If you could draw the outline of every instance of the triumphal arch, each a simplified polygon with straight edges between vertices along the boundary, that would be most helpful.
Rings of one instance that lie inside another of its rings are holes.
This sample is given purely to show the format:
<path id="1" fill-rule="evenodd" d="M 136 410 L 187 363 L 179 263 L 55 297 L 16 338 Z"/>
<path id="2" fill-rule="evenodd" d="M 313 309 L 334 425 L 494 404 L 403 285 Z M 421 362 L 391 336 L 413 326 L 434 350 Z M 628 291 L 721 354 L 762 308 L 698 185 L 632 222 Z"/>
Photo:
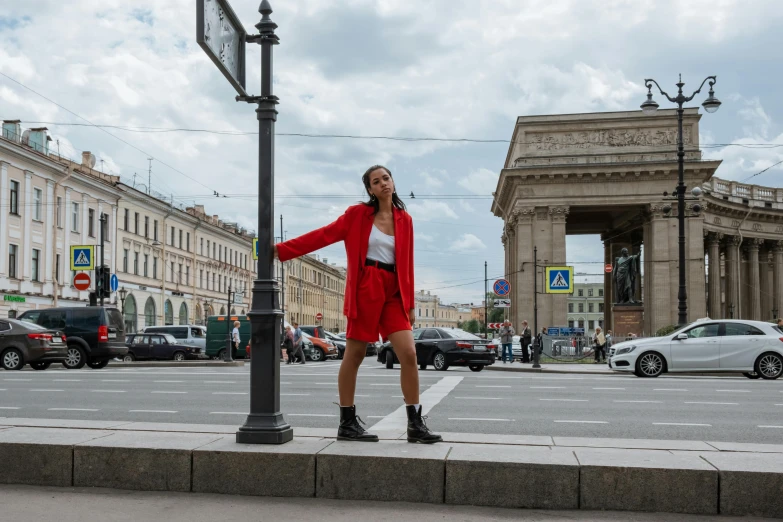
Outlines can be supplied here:
<path id="1" fill-rule="evenodd" d="M 678 269 L 678 235 L 677 204 L 663 193 L 671 194 L 678 181 L 676 110 L 661 110 L 650 116 L 640 111 L 519 117 L 495 193 L 491 212 L 504 220 L 505 271 L 512 287 L 511 319 L 517 324 L 533 318 L 534 246 L 538 253 L 538 290 L 542 292 L 542 265 L 564 265 L 604 257 L 595 270 L 603 272 L 625 248 L 632 254 L 642 253 L 636 292 L 642 310 L 639 331 L 627 332 L 615 326 L 619 308 L 613 306 L 615 293 L 611 274 L 605 274 L 604 308 L 605 326 L 622 336 L 630 333 L 653 335 L 658 328 L 677 323 Z M 686 271 L 689 321 L 704 317 L 768 320 L 783 313 L 783 190 L 727 181 L 715 176 L 721 161 L 703 159 L 699 144 L 699 112 L 695 107 L 684 112 L 685 181 L 689 198 L 686 207 Z M 538 326 L 565 326 L 567 316 L 567 295 L 538 294 Z M 599 234 L 603 243 L 603 256 L 587 252 L 566 252 L 566 234 Z M 692 187 L 702 187 L 703 193 L 697 198 L 690 197 Z"/>

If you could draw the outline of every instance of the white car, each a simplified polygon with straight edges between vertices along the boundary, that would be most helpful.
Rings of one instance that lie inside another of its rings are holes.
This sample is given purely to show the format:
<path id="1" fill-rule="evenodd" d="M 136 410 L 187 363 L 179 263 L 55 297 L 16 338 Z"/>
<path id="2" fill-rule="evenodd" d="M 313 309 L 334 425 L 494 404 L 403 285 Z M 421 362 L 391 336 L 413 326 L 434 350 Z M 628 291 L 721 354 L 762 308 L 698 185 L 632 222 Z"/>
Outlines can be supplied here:
<path id="1" fill-rule="evenodd" d="M 660 337 L 636 339 L 612 345 L 613 354 L 608 363 L 612 370 L 620 372 L 631 372 L 640 377 L 655 377 L 665 372 L 742 372 L 748 378 L 778 379 L 783 373 L 783 333 L 774 324 L 758 321 L 701 319 L 671 334 Z"/>

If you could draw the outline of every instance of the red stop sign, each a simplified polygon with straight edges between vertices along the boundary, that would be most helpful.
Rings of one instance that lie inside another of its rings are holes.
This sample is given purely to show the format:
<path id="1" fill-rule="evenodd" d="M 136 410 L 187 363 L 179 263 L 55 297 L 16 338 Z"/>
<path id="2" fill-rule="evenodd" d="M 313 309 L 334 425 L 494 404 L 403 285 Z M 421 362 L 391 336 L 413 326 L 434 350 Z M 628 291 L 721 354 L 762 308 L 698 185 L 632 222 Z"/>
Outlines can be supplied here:
<path id="1" fill-rule="evenodd" d="M 317 313 L 316 315 L 316 319 L 317 321 L 321 321 L 323 318 L 323 317 L 322 313 Z"/>
<path id="2" fill-rule="evenodd" d="M 611 264 L 606 264 L 605 267 L 605 272 L 607 273 L 611 273 L 613 270 L 613 268 Z"/>
<path id="3" fill-rule="evenodd" d="M 85 272 L 78 272 L 74 278 L 73 282 L 76 289 L 82 291 L 86 290 L 89 288 L 91 281 L 89 274 Z"/>

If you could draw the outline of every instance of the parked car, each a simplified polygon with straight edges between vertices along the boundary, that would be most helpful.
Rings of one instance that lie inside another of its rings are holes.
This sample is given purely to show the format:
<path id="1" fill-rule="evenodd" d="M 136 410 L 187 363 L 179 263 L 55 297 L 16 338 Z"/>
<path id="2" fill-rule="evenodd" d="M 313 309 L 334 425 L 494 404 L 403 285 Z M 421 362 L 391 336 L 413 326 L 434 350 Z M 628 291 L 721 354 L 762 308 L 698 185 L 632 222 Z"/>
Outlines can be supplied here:
<path id="1" fill-rule="evenodd" d="M 168 326 L 152 326 L 145 328 L 143 333 L 167 333 L 171 335 L 182 344 L 189 345 L 195 348 L 199 348 L 206 359 L 206 338 L 207 330 L 205 326 L 199 325 L 178 325 L 176 326 L 170 325 Z"/>
<path id="2" fill-rule="evenodd" d="M 245 315 L 232 316 L 228 316 L 228 322 L 226 316 L 211 316 L 207 318 L 206 349 L 206 357 L 214 359 L 224 359 L 229 340 L 230 334 L 234 327 L 233 324 L 237 319 L 240 323 L 239 331 L 240 335 L 240 339 L 239 350 L 232 350 L 232 358 L 246 358 L 246 353 L 245 348 L 249 343 L 251 335 L 251 327 L 249 319 Z"/>
<path id="3" fill-rule="evenodd" d="M 783 373 L 783 332 L 776 325 L 758 321 L 701 319 L 666 336 L 629 340 L 613 345 L 614 355 L 610 356 L 609 365 L 611 369 L 620 372 L 631 372 L 640 377 L 656 377 L 665 372 L 741 372 L 748 378 L 778 379 Z"/>
<path id="4" fill-rule="evenodd" d="M 485 366 L 494 364 L 497 354 L 495 346 L 490 341 L 482 339 L 475 335 L 460 329 L 432 328 L 421 328 L 413 331 L 417 359 L 420 369 L 424 370 L 431 363 L 436 370 L 445 371 L 451 366 L 468 366 L 473 372 L 480 372 Z M 389 370 L 399 361 L 389 342 L 382 345 L 378 353 L 378 361 L 384 363 Z"/>
<path id="5" fill-rule="evenodd" d="M 19 316 L 20 320 L 36 324 L 45 328 L 62 331 L 66 335 L 67 357 L 62 363 L 67 369 L 80 369 L 86 364 L 93 369 L 104 368 L 113 357 L 123 357 L 126 353 L 124 324 L 121 312 L 117 309 L 112 307 L 86 306 L 88 307 L 61 307 L 37 310 L 28 310 Z"/>
<path id="6" fill-rule="evenodd" d="M 303 337 L 311 342 L 313 346 L 312 352 L 309 355 L 305 352 L 305 357 L 315 362 L 326 360 L 328 358 L 335 358 L 339 355 L 337 349 L 333 343 L 326 339 L 311 336 L 303 331 L 302 333 Z"/>
<path id="7" fill-rule="evenodd" d="M 341 359 L 344 357 L 344 353 L 346 348 L 347 341 L 343 338 L 338 337 L 337 335 L 327 331 L 325 333 L 326 339 L 330 340 L 334 344 L 338 351 L 337 359 Z"/>
<path id="8" fill-rule="evenodd" d="M 145 333 L 129 334 L 126 340 L 126 344 L 128 348 L 128 353 L 123 356 L 123 361 L 129 362 L 137 360 L 168 360 L 183 361 L 187 359 L 196 359 L 200 357 L 202 350 L 191 346 L 180 343 L 177 339 L 170 334 Z"/>
<path id="9" fill-rule="evenodd" d="M 49 329 L 27 322 L 11 319 L 1 319 L 0 324 L 0 362 L 5 370 L 20 370 L 27 364 L 37 370 L 44 370 L 50 366 L 52 362 L 63 362 L 67 356 L 66 336 L 61 331 Z"/>

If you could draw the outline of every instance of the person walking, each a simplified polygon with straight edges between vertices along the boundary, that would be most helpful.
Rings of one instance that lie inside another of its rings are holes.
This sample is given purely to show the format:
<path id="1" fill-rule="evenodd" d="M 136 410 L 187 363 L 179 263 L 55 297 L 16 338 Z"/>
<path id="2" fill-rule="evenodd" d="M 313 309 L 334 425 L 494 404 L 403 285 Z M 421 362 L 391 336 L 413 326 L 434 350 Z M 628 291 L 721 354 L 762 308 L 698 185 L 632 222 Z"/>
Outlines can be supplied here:
<path id="1" fill-rule="evenodd" d="M 595 364 L 599 364 L 601 357 L 605 363 L 606 357 L 605 350 L 606 340 L 601 328 L 596 326 L 595 332 L 592 339 L 593 343 L 594 352 L 595 358 Z"/>
<path id="2" fill-rule="evenodd" d="M 292 364 L 292 354 L 294 347 L 294 338 L 292 330 L 290 324 L 285 327 L 283 346 L 285 348 L 287 361 L 286 360 L 286 364 Z"/>
<path id="3" fill-rule="evenodd" d="M 499 332 L 502 348 L 502 360 L 505 365 L 506 361 L 506 354 L 508 351 L 508 359 L 511 364 L 514 360 L 512 347 L 513 341 L 513 336 L 515 335 L 515 331 L 511 325 L 510 320 L 505 320 Z"/>
<path id="4" fill-rule="evenodd" d="M 612 337 L 612 331 L 608 329 L 605 338 L 605 354 L 607 355 L 607 359 L 609 359 L 608 355 L 611 355 Z"/>
<path id="5" fill-rule="evenodd" d="M 528 323 L 525 319 L 522 323 L 522 329 L 520 333 L 520 341 L 522 352 L 522 363 L 530 363 L 530 354 L 529 347 L 532 342 L 532 334 L 531 330 L 528 325 Z"/>
<path id="6" fill-rule="evenodd" d="M 305 364 L 305 357 L 303 351 L 303 335 L 302 331 L 299 326 L 298 322 L 294 322 L 293 341 L 293 354 L 292 352 L 293 363 L 297 363 L 297 359 L 300 364 Z"/>
<path id="7" fill-rule="evenodd" d="M 237 319 L 233 324 L 234 327 L 232 331 L 232 341 L 231 345 L 232 349 L 232 358 L 236 358 L 237 353 L 240 343 L 240 335 L 239 328 L 241 324 Z"/>
<path id="8" fill-rule="evenodd" d="M 418 367 L 412 329 L 415 318 L 414 285 L 414 239 L 412 218 L 397 193 L 391 172 L 385 167 L 376 165 L 369 168 L 361 178 L 369 200 L 350 207 L 333 223 L 299 237 L 274 245 L 274 255 L 281 261 L 287 261 L 341 241 L 345 244 L 347 259 L 347 273 L 343 311 L 348 320 L 346 348 L 338 375 L 340 418 L 337 440 L 378 441 L 377 435 L 369 433 L 362 427 L 363 422 L 357 415 L 354 401 L 357 376 L 360 365 L 365 360 L 367 343 L 377 341 L 379 336 L 390 341 L 401 366 L 400 382 L 408 419 L 407 442 L 433 443 L 441 441 L 442 437 L 432 432 L 425 423 L 420 403 Z"/>
<path id="9" fill-rule="evenodd" d="M 539 358 L 542 353 L 543 353 L 543 343 L 544 337 L 547 333 L 547 329 L 546 327 L 542 327 L 541 331 L 536 335 L 536 341 L 535 345 L 539 346 L 538 347 Z"/>

